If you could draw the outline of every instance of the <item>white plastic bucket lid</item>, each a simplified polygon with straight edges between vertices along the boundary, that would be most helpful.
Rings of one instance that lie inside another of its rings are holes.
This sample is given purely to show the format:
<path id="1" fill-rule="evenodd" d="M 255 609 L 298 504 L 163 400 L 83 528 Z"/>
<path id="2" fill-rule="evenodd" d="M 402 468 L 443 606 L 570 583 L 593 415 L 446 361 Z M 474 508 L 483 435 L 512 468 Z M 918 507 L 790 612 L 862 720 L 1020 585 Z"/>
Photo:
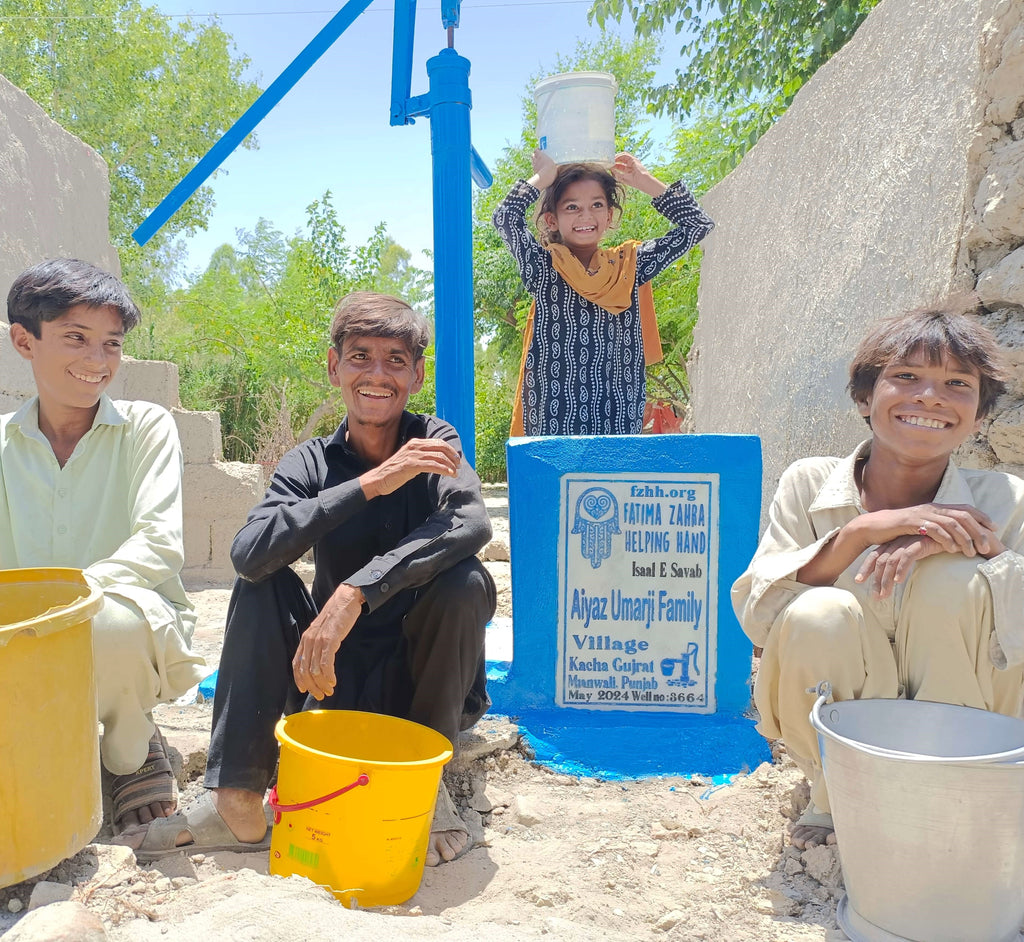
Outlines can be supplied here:
<path id="1" fill-rule="evenodd" d="M 595 71 L 581 71 L 556 74 L 540 80 L 535 87 L 534 97 L 536 102 L 542 95 L 550 94 L 562 88 L 593 86 L 604 89 L 610 89 L 613 96 L 617 91 L 617 79 L 610 73 Z"/>

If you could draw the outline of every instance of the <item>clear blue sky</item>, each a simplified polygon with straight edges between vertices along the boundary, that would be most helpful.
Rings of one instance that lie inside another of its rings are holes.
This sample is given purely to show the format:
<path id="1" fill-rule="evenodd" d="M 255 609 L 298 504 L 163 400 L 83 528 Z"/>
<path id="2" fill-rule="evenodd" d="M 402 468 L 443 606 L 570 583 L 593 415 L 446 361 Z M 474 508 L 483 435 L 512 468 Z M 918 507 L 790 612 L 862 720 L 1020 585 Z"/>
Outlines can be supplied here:
<path id="1" fill-rule="evenodd" d="M 208 229 L 187 240 L 189 269 L 204 268 L 212 251 L 224 242 L 234 243 L 236 229 L 252 229 L 261 216 L 289 235 L 305 224 L 305 207 L 330 189 L 351 243 L 361 243 L 382 220 L 395 240 L 413 252 L 416 262 L 425 264 L 420 252 L 432 245 L 431 167 L 428 120 L 419 118 L 413 126 L 393 127 L 389 125 L 393 11 L 390 0 L 375 0 L 258 127 L 259 150 L 235 150 L 213 183 L 216 204 Z M 471 62 L 473 144 L 487 163 L 492 165 L 508 142 L 517 140 L 522 120 L 520 100 L 531 76 L 553 72 L 557 54 L 571 55 L 578 39 L 594 39 L 600 34 L 585 19 L 591 0 L 464 0 L 454 48 Z M 265 89 L 341 7 L 341 0 L 161 0 L 155 5 L 166 14 L 218 14 L 223 28 L 234 37 L 238 51 L 251 59 L 251 75 Z M 424 94 L 428 90 L 425 61 L 446 45 L 438 0 L 419 0 L 411 93 Z M 632 32 L 628 20 L 618 31 Z M 671 75 L 671 63 L 662 70 Z"/>

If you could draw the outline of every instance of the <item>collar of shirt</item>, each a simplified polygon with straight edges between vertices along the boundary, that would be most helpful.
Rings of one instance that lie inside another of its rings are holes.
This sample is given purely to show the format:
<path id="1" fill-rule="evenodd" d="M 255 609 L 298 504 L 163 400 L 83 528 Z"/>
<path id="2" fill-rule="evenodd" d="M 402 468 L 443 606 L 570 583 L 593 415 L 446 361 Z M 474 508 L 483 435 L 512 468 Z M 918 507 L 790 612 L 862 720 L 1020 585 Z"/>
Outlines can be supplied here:
<path id="1" fill-rule="evenodd" d="M 828 477 L 809 507 L 810 513 L 847 506 L 854 506 L 859 512 L 863 510 L 855 476 L 856 463 L 870 453 L 871 439 L 867 439 L 858 446 L 853 453 L 839 461 Z M 951 456 L 933 502 L 941 504 L 964 504 L 975 505 L 974 495 Z"/>
<path id="2" fill-rule="evenodd" d="M 7 424 L 7 436 L 11 435 L 14 429 L 18 429 L 23 436 L 46 442 L 39 428 L 39 396 L 34 396 L 13 414 Z M 102 425 L 115 426 L 125 424 L 128 420 L 115 403 L 104 393 L 100 396 L 98 409 L 90 430 Z"/>
<path id="3" fill-rule="evenodd" d="M 413 437 L 421 437 L 425 434 L 423 416 L 404 411 L 401 418 L 398 441 L 398 447 L 400 447 Z M 361 463 L 362 459 L 349 444 L 347 439 L 348 427 L 347 415 L 342 421 L 338 428 L 328 441 L 326 447 L 327 451 L 338 449 L 347 457 Z"/>

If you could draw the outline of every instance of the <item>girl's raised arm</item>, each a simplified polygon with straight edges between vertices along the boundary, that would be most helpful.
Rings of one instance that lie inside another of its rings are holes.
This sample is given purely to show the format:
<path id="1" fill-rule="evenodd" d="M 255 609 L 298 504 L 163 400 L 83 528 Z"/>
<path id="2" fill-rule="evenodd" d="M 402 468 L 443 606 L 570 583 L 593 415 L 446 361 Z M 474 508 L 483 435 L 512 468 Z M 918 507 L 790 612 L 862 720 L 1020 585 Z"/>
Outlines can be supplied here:
<path id="1" fill-rule="evenodd" d="M 529 181 L 520 181 L 496 207 L 492 219 L 496 230 L 515 260 L 522 280 L 528 291 L 535 294 L 540 279 L 545 271 L 550 270 L 549 255 L 540 245 L 530 231 L 526 221 L 527 208 L 538 198 L 538 189 L 552 183 L 557 169 L 550 157 L 542 151 L 534 151 L 534 165 L 535 173 Z"/>
<path id="2" fill-rule="evenodd" d="M 623 176 L 615 175 L 624 181 L 627 174 L 638 182 L 632 185 L 653 196 L 652 206 L 674 225 L 665 235 L 644 241 L 637 247 L 637 285 L 651 280 L 680 258 L 713 229 L 714 223 L 700 207 L 681 180 L 667 186 L 655 178 L 634 158 L 625 153 L 616 159 L 625 158 Z"/>
<path id="3" fill-rule="evenodd" d="M 534 174 L 527 182 L 541 190 L 545 189 L 554 183 L 557 175 L 557 165 L 547 152 L 536 148 L 531 157 Z"/>

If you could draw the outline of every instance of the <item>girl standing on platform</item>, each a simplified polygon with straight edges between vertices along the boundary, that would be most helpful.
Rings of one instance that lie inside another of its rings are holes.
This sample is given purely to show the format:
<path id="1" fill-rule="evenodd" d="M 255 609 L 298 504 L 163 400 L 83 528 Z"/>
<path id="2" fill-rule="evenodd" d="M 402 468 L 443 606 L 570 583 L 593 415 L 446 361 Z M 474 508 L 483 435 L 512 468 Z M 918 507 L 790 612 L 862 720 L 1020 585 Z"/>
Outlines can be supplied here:
<path id="1" fill-rule="evenodd" d="M 611 172 L 596 164 L 575 163 L 557 166 L 544 151 L 533 154 L 534 175 L 527 181 L 519 181 L 494 212 L 493 223 L 515 258 L 524 284 L 534 300 L 526 327 L 517 396 L 513 408 L 512 435 L 575 435 L 640 434 L 646 396 L 645 366 L 662 358 L 650 281 L 698 243 L 714 226 L 682 182 L 667 186 L 652 176 L 632 154 L 618 154 Z M 621 210 L 622 183 L 652 196 L 652 205 L 675 225 L 666 235 L 642 242 L 632 240 L 605 250 L 599 244 Z M 537 219 L 540 243 L 527 228 L 526 210 L 544 191 Z"/>

